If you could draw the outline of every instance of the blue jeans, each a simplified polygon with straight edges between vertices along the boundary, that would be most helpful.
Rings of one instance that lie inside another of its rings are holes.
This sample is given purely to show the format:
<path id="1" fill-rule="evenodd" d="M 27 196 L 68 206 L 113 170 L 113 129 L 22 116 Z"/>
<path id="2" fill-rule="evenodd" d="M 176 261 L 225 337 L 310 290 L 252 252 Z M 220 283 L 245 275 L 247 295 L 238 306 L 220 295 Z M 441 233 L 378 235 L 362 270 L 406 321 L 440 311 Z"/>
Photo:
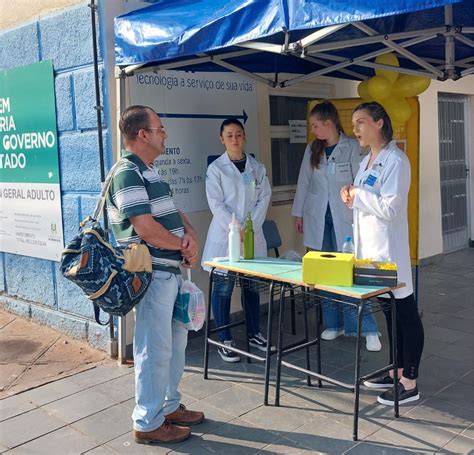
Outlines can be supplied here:
<path id="1" fill-rule="evenodd" d="M 154 271 L 152 281 L 144 297 L 134 309 L 135 317 L 134 350 L 135 380 L 135 394 L 136 404 L 132 416 L 135 430 L 146 432 L 154 430 L 162 425 L 164 421 L 164 416 L 173 412 L 179 407 L 181 396 L 178 391 L 178 387 L 184 368 L 188 332 L 186 328 L 172 319 L 174 306 L 179 288 L 181 277 L 172 273 L 161 271 Z"/>
<path id="2" fill-rule="evenodd" d="M 230 313 L 231 299 L 236 277 L 234 273 L 230 272 L 226 275 L 214 274 L 211 303 L 216 327 L 223 326 L 230 323 Z M 245 313 L 247 327 L 248 337 L 258 334 L 260 331 L 259 324 L 260 300 L 258 291 L 252 289 L 252 284 L 245 280 L 242 281 L 242 306 Z M 232 340 L 230 329 L 228 328 L 218 331 L 218 338 L 220 342 Z"/>
<path id="3" fill-rule="evenodd" d="M 346 336 L 357 336 L 357 309 L 352 306 L 342 304 L 332 303 L 327 299 L 323 299 L 322 309 L 324 321 L 326 329 L 337 331 L 343 329 Z M 325 219 L 325 227 L 322 247 L 322 251 L 337 252 L 337 244 L 331 211 L 328 203 Z M 362 336 L 375 335 L 379 335 L 378 326 L 374 314 L 370 313 L 363 316 L 362 323 Z M 343 298 L 348 301 L 357 302 L 357 299 Z M 320 295 L 324 296 L 329 294 L 321 292 Z"/>

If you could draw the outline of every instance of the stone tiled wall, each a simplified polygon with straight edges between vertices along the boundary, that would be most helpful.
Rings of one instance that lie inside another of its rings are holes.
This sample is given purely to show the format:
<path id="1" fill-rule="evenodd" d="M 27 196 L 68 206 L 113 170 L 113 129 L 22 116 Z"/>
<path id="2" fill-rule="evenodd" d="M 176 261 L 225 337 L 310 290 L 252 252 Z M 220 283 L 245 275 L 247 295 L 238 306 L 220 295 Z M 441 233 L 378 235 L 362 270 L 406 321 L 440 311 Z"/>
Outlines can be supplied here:
<path id="1" fill-rule="evenodd" d="M 66 243 L 77 231 L 79 222 L 93 211 L 100 187 L 100 176 L 92 43 L 90 8 L 84 3 L 19 27 L 0 33 L 0 69 L 7 69 L 52 59 L 54 69 L 62 201 L 64 237 Z M 105 349 L 108 341 L 108 329 L 98 326 L 93 319 L 92 304 L 77 287 L 64 279 L 59 272 L 59 264 L 55 262 L 0 252 L 0 307 L 43 323 L 78 338 L 87 340 L 93 346 Z M 104 127 L 104 148 L 108 167 L 111 160 L 108 121 L 104 116 L 102 120 Z M 105 73 L 102 56 L 103 52 L 99 48 L 99 65 L 101 84 L 102 105 L 107 104 L 107 96 L 104 90 Z"/>

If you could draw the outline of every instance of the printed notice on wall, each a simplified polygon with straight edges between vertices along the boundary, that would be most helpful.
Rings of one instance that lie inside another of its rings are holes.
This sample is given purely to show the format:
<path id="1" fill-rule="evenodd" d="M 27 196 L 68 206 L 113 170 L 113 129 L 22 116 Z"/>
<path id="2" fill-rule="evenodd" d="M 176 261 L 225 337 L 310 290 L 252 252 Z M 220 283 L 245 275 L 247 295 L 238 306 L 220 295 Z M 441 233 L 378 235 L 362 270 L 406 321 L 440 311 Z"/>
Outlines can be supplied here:
<path id="1" fill-rule="evenodd" d="M 45 61 L 39 63 L 0 72 L 0 251 L 40 258 L 59 261 L 63 247 L 63 241 L 59 171 L 53 69 L 51 61 Z"/>
<path id="2" fill-rule="evenodd" d="M 307 143 L 307 124 L 306 120 L 289 120 L 290 138 L 290 143 Z"/>
<path id="3" fill-rule="evenodd" d="M 252 153 L 258 158 L 257 140 L 258 128 L 256 113 L 256 83 L 251 79 L 234 73 L 170 71 L 158 71 L 146 73 L 139 73 L 128 79 L 130 91 L 130 104 L 142 104 L 150 106 L 159 114 L 167 134 L 166 149 L 156 161 L 161 178 L 170 184 L 178 208 L 187 213 L 208 210 L 205 188 L 205 180 L 208 156 L 222 154 L 225 150 L 219 139 L 219 131 L 222 121 L 227 118 L 236 118 L 244 125 L 246 134 L 246 153 Z"/>

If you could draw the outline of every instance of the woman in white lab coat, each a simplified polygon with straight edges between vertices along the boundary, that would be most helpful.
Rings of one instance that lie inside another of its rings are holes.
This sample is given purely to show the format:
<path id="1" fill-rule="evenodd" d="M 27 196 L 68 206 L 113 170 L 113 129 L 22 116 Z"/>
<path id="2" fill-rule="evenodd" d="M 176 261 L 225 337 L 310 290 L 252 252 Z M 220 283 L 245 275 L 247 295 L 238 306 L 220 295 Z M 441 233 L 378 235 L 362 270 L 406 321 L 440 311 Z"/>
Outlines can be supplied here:
<path id="1" fill-rule="evenodd" d="M 312 132 L 316 139 L 307 146 L 300 169 L 295 197 L 291 213 L 295 218 L 296 231 L 303 234 L 304 245 L 309 249 L 327 251 L 342 251 L 343 244 L 348 237 L 353 237 L 352 228 L 352 211 L 345 206 L 340 197 L 340 187 L 352 184 L 362 158 L 361 149 L 356 139 L 348 138 L 344 133 L 337 110 L 330 101 L 322 101 L 311 110 L 309 117 Z M 343 334 L 354 337 L 357 333 L 357 325 L 356 312 L 333 303 L 325 302 L 323 306 L 325 329 L 320 336 L 325 340 L 332 340 Z M 379 351 L 381 347 L 377 323 L 373 314 L 369 314 L 363 317 L 362 332 L 366 339 L 366 346 L 369 351 Z"/>
<path id="2" fill-rule="evenodd" d="M 209 206 L 213 216 L 208 232 L 201 262 L 217 257 L 228 256 L 228 234 L 233 212 L 242 227 L 246 214 L 251 213 L 255 236 L 254 249 L 256 258 L 267 256 L 267 248 L 262 229 L 271 195 L 271 190 L 264 165 L 244 151 L 245 139 L 244 127 L 239 120 L 230 118 L 224 121 L 220 129 L 220 139 L 226 150 L 219 158 L 209 165 L 206 176 L 206 193 Z M 217 326 L 229 325 L 231 298 L 236 275 L 230 273 L 224 276 L 215 276 L 211 301 L 214 318 Z M 253 290 L 247 286 L 243 286 L 242 299 L 245 311 L 250 345 L 266 352 L 267 342 L 260 332 L 259 321 L 260 301 L 258 291 Z M 241 359 L 236 353 L 224 348 L 217 348 L 224 361 L 237 362 Z M 218 340 L 230 346 L 234 344 L 229 328 L 218 331 Z"/>
<path id="3" fill-rule="evenodd" d="M 353 186 L 347 186 L 341 189 L 341 198 L 348 207 L 353 209 L 356 258 L 369 258 L 382 261 L 391 261 L 397 264 L 399 282 L 405 282 L 406 286 L 393 292 L 396 299 L 397 313 L 396 328 L 400 384 L 399 389 L 399 404 L 419 400 L 419 395 L 416 381 L 423 348 L 424 336 L 423 328 L 413 293 L 412 277 L 409 246 L 408 216 L 407 212 L 410 181 L 410 164 L 406 154 L 399 149 L 393 139 L 393 132 L 390 119 L 382 106 L 377 102 L 362 103 L 354 110 L 352 120 L 354 132 L 361 146 L 369 146 L 370 152 L 362 161 Z M 388 376 L 384 376 L 363 382 L 367 387 L 383 389 L 393 386 L 393 372 Z M 378 400 L 381 404 L 394 405 L 393 388 L 379 395 Z M 391 311 L 386 311 L 387 323 L 391 345 Z"/>

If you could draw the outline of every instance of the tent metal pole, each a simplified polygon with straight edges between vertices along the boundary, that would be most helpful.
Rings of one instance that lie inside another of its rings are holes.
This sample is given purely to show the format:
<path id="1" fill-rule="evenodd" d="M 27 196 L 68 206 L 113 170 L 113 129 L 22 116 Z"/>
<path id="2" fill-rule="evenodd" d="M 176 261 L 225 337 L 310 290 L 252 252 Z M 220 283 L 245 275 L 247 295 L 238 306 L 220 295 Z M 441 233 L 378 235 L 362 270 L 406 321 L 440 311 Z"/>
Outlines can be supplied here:
<path id="1" fill-rule="evenodd" d="M 398 72 L 404 74 L 408 74 L 422 76 L 431 78 L 436 80 L 436 77 L 431 73 L 419 70 L 400 67 L 395 67 L 372 62 L 361 61 L 356 63 L 354 65 L 365 67 L 377 69 L 389 70 L 394 72 Z M 321 58 L 335 61 L 340 62 L 347 61 L 347 58 L 330 54 L 316 54 L 315 56 Z"/>
<path id="2" fill-rule="evenodd" d="M 418 57 L 406 49 L 398 44 L 390 40 L 383 40 L 382 44 L 396 51 L 408 59 L 416 63 L 420 66 L 431 72 L 440 78 L 444 78 L 444 73 L 432 65 L 423 60 L 422 58 Z M 355 27 L 371 36 L 378 34 L 375 30 L 363 23 L 358 22 L 353 24 Z"/>
<path id="3" fill-rule="evenodd" d="M 455 50 L 454 39 L 452 35 L 447 35 L 445 39 L 445 55 L 446 61 L 445 70 L 447 78 L 451 79 L 455 79 Z M 446 31 L 449 32 L 452 30 L 453 24 L 453 14 L 452 5 L 447 5 L 444 7 L 445 19 L 445 23 Z"/>
<path id="4" fill-rule="evenodd" d="M 352 65 L 358 65 L 359 63 L 386 53 L 388 51 L 385 48 L 357 57 L 353 59 L 348 59 L 344 58 L 344 60 L 337 64 L 333 66 L 328 68 L 324 68 L 309 74 L 303 75 L 290 80 L 285 81 L 279 84 L 281 87 L 290 86 L 306 80 L 332 72 L 337 71 L 342 68 Z M 412 40 L 403 43 L 402 46 L 409 46 Z M 398 67 L 393 67 L 394 70 L 398 70 Z M 440 72 L 443 77 L 444 73 Z M 321 54 L 320 57 L 324 57 Z M 431 78 L 433 76 L 430 74 Z"/>
<path id="5" fill-rule="evenodd" d="M 253 54 L 257 52 L 252 50 L 244 50 L 222 54 L 212 55 L 208 55 L 204 54 L 200 57 L 182 61 L 162 64 L 144 67 L 143 66 L 137 69 L 135 69 L 133 74 L 135 74 L 152 71 L 157 71 L 170 70 L 197 64 L 204 63 L 212 61 L 216 58 L 220 58 L 225 59 L 243 56 Z"/>
<path id="6" fill-rule="evenodd" d="M 357 72 L 346 69 L 341 69 L 340 72 L 356 78 L 362 80 L 368 79 L 368 76 L 365 75 Z M 332 64 L 323 60 L 316 58 L 312 56 L 307 56 L 304 58 L 308 61 L 310 61 L 325 67 L 328 67 Z"/>
<path id="7" fill-rule="evenodd" d="M 121 151 L 123 143 L 118 124 L 121 112 L 126 108 L 126 104 L 125 81 L 127 77 L 126 72 L 117 68 L 116 73 L 116 87 L 117 107 L 118 107 L 116 120 L 117 124 L 117 143 L 119 147 Z M 118 346 L 117 359 L 119 364 L 124 364 L 126 361 L 126 316 L 122 317 L 118 317 Z M 121 159 L 119 155 L 117 159 Z"/>
<path id="8" fill-rule="evenodd" d="M 436 36 L 445 32 L 445 27 L 438 27 L 436 28 L 407 32 L 383 35 L 378 35 L 354 39 L 314 45 L 309 47 L 307 53 L 310 54 L 318 52 L 323 52 L 345 48 L 360 46 L 368 44 L 375 44 L 380 43 L 386 40 L 395 40 L 413 38 L 428 36 Z"/>
<path id="9" fill-rule="evenodd" d="M 213 62 L 218 65 L 240 74 L 244 75 L 248 77 L 256 80 L 272 87 L 274 87 L 274 81 L 272 80 L 266 79 L 265 77 L 259 76 L 255 74 L 228 63 L 222 60 L 214 58 Z"/>
<path id="10" fill-rule="evenodd" d="M 471 47 L 474 47 L 474 41 L 469 38 L 468 38 L 461 34 L 455 34 L 454 37 L 455 39 L 460 41 L 465 44 Z"/>
<path id="11" fill-rule="evenodd" d="M 293 50 L 296 51 L 307 48 L 307 47 L 320 40 L 327 37 L 345 27 L 350 23 L 346 23 L 344 24 L 340 24 L 326 27 L 315 32 L 296 42 L 292 44 Z"/>
<path id="12" fill-rule="evenodd" d="M 100 83 L 97 44 L 96 16 L 98 7 L 95 3 L 95 0 L 91 0 L 89 6 L 91 10 L 91 25 L 93 52 L 93 63 L 94 77 L 96 109 L 99 160 L 101 185 L 103 185 L 105 180 L 106 171 L 104 147 L 103 146 L 103 127 L 102 122 L 103 106 L 101 102 Z M 114 317 L 110 315 L 109 322 L 109 345 L 108 347 L 109 353 L 112 358 L 116 358 L 117 354 L 117 340 L 115 334 Z M 105 231 L 105 238 L 108 239 L 108 221 L 107 212 L 103 211 L 103 220 Z"/>

